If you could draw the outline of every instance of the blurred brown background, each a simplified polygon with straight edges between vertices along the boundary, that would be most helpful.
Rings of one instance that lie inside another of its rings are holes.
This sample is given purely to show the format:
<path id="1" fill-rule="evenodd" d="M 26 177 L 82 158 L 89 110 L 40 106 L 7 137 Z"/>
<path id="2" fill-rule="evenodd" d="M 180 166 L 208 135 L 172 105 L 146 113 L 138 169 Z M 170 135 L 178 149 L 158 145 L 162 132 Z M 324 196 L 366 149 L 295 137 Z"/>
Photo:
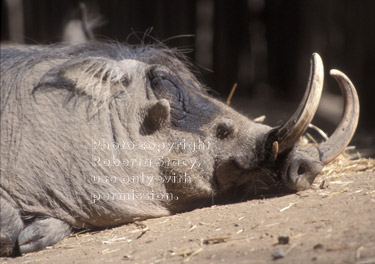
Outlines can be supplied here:
<path id="1" fill-rule="evenodd" d="M 164 41 L 168 46 L 190 51 L 187 55 L 194 61 L 201 74 L 201 80 L 215 91 L 215 96 L 225 99 L 234 83 L 238 83 L 238 87 L 232 102 L 233 106 L 252 118 L 266 113 L 266 123 L 272 125 L 282 124 L 296 108 L 303 94 L 309 72 L 309 60 L 312 53 L 317 52 L 322 56 L 326 71 L 325 91 L 317 116 L 313 122 L 331 134 L 341 117 L 342 105 L 339 88 L 329 75 L 328 70 L 332 68 L 340 69 L 350 77 L 359 92 L 361 107 L 361 116 L 358 131 L 352 144 L 356 145 L 365 156 L 375 156 L 375 87 L 373 79 L 375 74 L 375 0 L 235 0 L 89 0 L 81 2 L 86 3 L 91 21 L 97 21 L 98 27 L 93 30 L 96 38 L 132 43 L 140 43 L 144 32 L 149 32 L 150 37 L 143 39 L 147 43 L 152 43 L 152 38 Z M 46 44 L 62 41 L 64 29 L 70 21 L 79 18 L 78 11 L 79 0 L 3 0 L 1 7 L 1 41 L 31 44 Z M 181 35 L 195 35 L 177 38 L 167 39 Z"/>

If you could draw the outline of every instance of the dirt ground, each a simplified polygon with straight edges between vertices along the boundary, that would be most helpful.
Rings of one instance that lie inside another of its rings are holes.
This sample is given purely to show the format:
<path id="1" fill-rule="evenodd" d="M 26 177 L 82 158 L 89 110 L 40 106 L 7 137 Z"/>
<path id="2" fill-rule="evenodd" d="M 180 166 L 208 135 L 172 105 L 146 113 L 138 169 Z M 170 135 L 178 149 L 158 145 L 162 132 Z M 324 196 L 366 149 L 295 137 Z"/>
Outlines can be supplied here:
<path id="1" fill-rule="evenodd" d="M 364 264 L 375 263 L 375 160 L 364 160 L 359 163 L 344 163 L 338 161 L 325 169 L 324 173 L 317 178 L 312 189 L 293 194 L 271 198 L 251 200 L 240 203 L 199 209 L 186 213 L 144 221 L 102 231 L 74 234 L 54 246 L 41 251 L 14 258 L 0 258 L 1 263 L 158 263 L 333 263 L 353 263 Z"/>

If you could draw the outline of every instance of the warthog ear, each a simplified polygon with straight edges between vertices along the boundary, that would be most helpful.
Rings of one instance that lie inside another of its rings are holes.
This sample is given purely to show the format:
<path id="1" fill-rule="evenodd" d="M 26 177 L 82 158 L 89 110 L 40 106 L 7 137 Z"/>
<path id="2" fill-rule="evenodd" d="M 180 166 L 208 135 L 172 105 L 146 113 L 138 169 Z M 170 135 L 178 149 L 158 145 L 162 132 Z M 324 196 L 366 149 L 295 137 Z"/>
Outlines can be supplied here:
<path id="1" fill-rule="evenodd" d="M 54 67 L 45 74 L 34 89 L 33 93 L 40 91 L 44 91 L 60 89 L 64 89 L 73 93 L 69 97 L 80 96 L 87 96 L 97 105 L 106 102 L 108 102 L 126 88 L 130 84 L 131 80 L 127 72 L 126 72 L 120 67 L 118 65 L 116 61 L 106 58 L 94 57 L 92 58 L 81 58 L 61 63 Z"/>
<path id="2" fill-rule="evenodd" d="M 74 85 L 74 87 L 78 93 L 85 93 L 93 98 L 110 99 L 113 95 L 117 94 L 127 86 L 129 85 L 130 81 L 128 74 L 119 67 L 114 60 L 105 58 L 94 58 L 82 60 L 66 67 L 60 71 L 60 76 L 71 81 Z"/>
<path id="3" fill-rule="evenodd" d="M 147 111 L 140 131 L 142 135 L 150 135 L 154 133 L 170 122 L 170 105 L 167 99 L 161 99 L 151 106 Z"/>

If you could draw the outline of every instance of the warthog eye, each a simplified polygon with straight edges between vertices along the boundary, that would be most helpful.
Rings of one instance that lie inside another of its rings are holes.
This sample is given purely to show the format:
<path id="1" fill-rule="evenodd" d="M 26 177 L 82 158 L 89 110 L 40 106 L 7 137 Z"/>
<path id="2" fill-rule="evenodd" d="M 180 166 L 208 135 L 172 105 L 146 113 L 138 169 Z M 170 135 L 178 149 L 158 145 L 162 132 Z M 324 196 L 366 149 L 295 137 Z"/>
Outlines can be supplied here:
<path id="1" fill-rule="evenodd" d="M 223 120 L 217 124 L 216 131 L 216 137 L 223 140 L 231 136 L 234 132 L 234 122 L 231 120 Z"/>

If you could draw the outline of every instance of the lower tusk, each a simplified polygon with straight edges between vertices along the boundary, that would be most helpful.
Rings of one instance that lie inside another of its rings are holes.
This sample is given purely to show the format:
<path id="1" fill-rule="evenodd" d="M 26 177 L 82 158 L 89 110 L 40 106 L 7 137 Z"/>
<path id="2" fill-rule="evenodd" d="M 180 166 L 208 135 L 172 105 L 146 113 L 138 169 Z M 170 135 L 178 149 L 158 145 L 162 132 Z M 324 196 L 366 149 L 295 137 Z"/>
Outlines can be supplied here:
<path id="1" fill-rule="evenodd" d="M 279 146 L 277 141 L 274 141 L 272 147 L 272 159 L 275 160 L 276 160 L 279 152 Z"/>

